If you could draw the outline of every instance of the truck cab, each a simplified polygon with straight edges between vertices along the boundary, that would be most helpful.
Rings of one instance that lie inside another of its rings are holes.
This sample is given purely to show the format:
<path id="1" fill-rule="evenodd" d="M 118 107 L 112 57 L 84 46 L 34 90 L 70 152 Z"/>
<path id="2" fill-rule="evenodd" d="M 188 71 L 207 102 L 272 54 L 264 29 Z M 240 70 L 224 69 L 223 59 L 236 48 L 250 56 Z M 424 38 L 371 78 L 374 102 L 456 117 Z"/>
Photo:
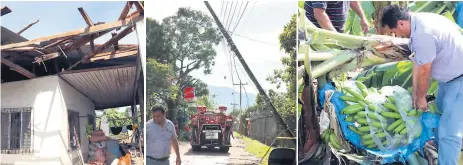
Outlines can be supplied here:
<path id="1" fill-rule="evenodd" d="M 233 123 L 233 119 L 231 115 L 225 115 L 226 107 L 220 105 L 218 110 L 207 110 L 207 108 L 203 106 L 197 106 L 198 113 L 191 116 L 191 133 L 190 142 L 193 151 L 197 151 L 204 146 L 208 148 L 214 148 L 218 147 L 223 152 L 228 152 L 230 146 L 231 148 L 230 138 L 232 131 L 231 127 Z"/>

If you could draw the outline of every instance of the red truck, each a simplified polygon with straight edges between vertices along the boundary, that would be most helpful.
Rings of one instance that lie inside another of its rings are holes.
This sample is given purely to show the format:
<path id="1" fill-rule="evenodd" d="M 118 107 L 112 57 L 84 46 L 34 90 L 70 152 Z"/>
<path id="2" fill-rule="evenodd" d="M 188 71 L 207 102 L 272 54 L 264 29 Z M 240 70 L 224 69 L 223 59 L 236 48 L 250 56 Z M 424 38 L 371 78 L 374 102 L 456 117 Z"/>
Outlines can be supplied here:
<path id="1" fill-rule="evenodd" d="M 226 116 L 225 112 L 228 108 L 224 106 L 219 106 L 219 110 L 207 110 L 207 108 L 203 106 L 197 106 L 198 114 L 192 115 L 191 118 L 191 133 L 190 142 L 193 151 L 199 150 L 202 146 L 206 146 L 208 148 L 213 148 L 218 147 L 223 152 L 228 152 L 231 145 L 230 141 L 230 137 L 232 133 L 233 117 L 230 115 Z"/>

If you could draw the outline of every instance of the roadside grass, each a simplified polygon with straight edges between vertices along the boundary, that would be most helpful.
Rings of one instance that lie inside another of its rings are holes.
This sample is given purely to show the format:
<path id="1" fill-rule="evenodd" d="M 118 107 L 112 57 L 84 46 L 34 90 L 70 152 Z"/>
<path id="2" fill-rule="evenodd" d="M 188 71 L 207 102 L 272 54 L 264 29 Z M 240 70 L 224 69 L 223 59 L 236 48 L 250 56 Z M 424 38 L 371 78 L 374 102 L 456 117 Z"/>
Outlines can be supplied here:
<path id="1" fill-rule="evenodd" d="M 260 164 L 263 165 L 267 165 L 268 163 L 267 161 L 270 153 L 273 149 L 271 147 L 261 143 L 261 142 L 252 139 L 240 134 L 236 132 L 234 132 L 235 137 L 236 137 L 242 140 L 245 144 L 246 145 L 245 150 L 250 153 L 261 159 L 262 159 L 263 156 L 264 158 Z M 264 154 L 266 153 L 269 148 L 271 148 L 266 155 Z M 265 155 L 265 158 L 264 156 Z"/>

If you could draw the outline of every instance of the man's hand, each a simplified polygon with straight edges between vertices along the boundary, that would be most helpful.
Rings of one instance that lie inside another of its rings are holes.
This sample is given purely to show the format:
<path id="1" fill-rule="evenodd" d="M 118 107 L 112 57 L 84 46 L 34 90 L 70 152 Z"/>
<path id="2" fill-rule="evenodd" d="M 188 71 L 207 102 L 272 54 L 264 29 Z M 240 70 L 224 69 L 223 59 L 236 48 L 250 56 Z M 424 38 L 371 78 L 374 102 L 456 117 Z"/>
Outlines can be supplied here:
<path id="1" fill-rule="evenodd" d="M 414 98 L 413 101 L 414 99 L 414 104 L 415 108 L 426 112 L 427 110 L 428 112 L 428 105 L 427 101 L 425 97 L 420 97 L 422 98 Z"/>
<path id="2" fill-rule="evenodd" d="M 364 33 L 367 33 L 369 30 L 369 25 L 367 20 L 360 3 L 359 1 L 350 1 L 350 6 L 355 13 L 360 17 L 361 21 L 361 26 Z"/>
<path id="3" fill-rule="evenodd" d="M 363 31 L 365 34 L 368 33 L 369 29 L 369 24 L 367 20 L 365 19 L 361 19 L 360 23 Z"/>
<path id="4" fill-rule="evenodd" d="M 179 155 L 177 155 L 176 161 L 176 165 L 181 165 L 181 159 Z"/>

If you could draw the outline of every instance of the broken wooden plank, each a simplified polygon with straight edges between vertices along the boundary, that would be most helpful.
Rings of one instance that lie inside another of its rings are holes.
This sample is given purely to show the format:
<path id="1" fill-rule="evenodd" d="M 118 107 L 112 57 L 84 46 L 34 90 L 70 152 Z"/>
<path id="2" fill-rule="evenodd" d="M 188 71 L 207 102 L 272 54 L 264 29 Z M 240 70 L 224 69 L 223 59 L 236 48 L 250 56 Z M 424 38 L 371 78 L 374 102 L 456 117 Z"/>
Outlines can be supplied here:
<path id="1" fill-rule="evenodd" d="M 52 53 L 44 55 L 37 57 L 34 58 L 34 62 L 32 63 L 41 63 L 41 62 L 49 60 L 54 58 L 59 57 L 59 53 L 57 52 L 53 53 Z"/>
<path id="2" fill-rule="evenodd" d="M 5 6 L 1 8 L 1 16 L 5 15 L 11 12 L 11 10 L 6 6 Z"/>
<path id="3" fill-rule="evenodd" d="M 39 20 L 36 21 L 28 25 L 18 32 L 16 33 L 19 35 L 23 32 L 28 29 L 32 26 L 39 22 Z"/>
<path id="4" fill-rule="evenodd" d="M 133 2 L 135 6 L 137 9 L 137 11 L 143 15 L 144 13 L 144 7 L 141 3 L 140 1 L 135 1 Z"/>
<path id="5" fill-rule="evenodd" d="M 95 57 L 90 58 L 90 62 L 92 62 L 100 60 L 107 60 L 111 59 L 120 58 L 124 57 L 133 56 L 137 55 L 138 51 L 139 50 L 134 50 L 132 51 L 128 51 L 124 52 L 120 51 L 100 53 L 100 54 L 95 55 Z"/>
<path id="6" fill-rule="evenodd" d="M 82 7 L 79 7 L 78 9 L 83 18 L 89 27 L 90 26 L 94 26 L 93 22 L 87 14 Z"/>
<path id="7" fill-rule="evenodd" d="M 2 63 L 10 67 L 10 68 L 23 75 L 26 77 L 31 78 L 35 78 L 36 76 L 36 75 L 27 70 L 20 66 L 2 57 L 0 57 L 1 59 L 1 63 Z"/>
<path id="8" fill-rule="evenodd" d="M 53 35 L 51 36 L 42 37 L 28 41 L 17 43 L 5 45 L 0 46 L 0 50 L 8 49 L 18 47 L 27 46 L 36 43 L 53 39 L 61 38 L 71 36 L 78 35 L 83 36 L 92 34 L 108 30 L 111 30 L 120 27 L 128 26 L 133 24 L 139 21 L 143 20 L 144 16 L 143 15 L 139 15 L 133 18 L 128 18 L 123 20 L 119 20 L 114 22 L 94 26 L 80 29 L 67 32 Z"/>

